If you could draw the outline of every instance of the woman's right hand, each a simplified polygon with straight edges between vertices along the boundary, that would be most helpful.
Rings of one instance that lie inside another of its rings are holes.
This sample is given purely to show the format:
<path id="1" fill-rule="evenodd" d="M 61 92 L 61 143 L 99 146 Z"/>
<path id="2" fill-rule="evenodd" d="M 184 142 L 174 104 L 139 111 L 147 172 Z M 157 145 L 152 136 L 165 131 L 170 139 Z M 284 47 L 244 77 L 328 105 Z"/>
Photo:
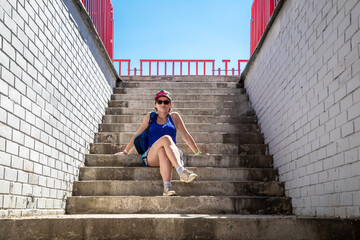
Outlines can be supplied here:
<path id="1" fill-rule="evenodd" d="M 119 152 L 114 154 L 115 155 L 128 155 L 128 153 L 125 149 L 123 152 Z"/>

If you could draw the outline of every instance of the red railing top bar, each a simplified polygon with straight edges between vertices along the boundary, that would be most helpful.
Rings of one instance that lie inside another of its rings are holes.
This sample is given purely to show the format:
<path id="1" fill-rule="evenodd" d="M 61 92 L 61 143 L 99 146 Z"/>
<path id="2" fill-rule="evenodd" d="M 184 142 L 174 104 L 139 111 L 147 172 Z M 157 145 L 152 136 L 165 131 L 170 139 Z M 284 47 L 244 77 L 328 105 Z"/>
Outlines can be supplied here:
<path id="1" fill-rule="evenodd" d="M 155 75 L 159 75 L 159 66 L 162 62 L 164 66 L 164 76 L 168 75 L 167 72 L 167 64 L 172 62 L 172 74 L 170 75 L 175 75 L 175 63 L 179 63 L 179 75 L 183 75 L 183 64 L 187 62 L 188 70 L 188 74 L 186 75 L 191 75 L 191 62 L 196 64 L 195 70 L 196 68 L 196 74 L 194 75 L 199 75 L 199 64 L 203 64 L 203 75 L 206 75 L 206 63 L 211 63 L 211 75 L 215 75 L 215 60 L 207 59 L 140 59 L 140 76 L 144 76 L 143 75 L 144 62 L 148 68 L 149 72 L 148 76 L 152 75 L 151 73 L 152 63 L 156 63 L 157 74 Z M 127 63 L 127 76 L 130 76 L 132 70 L 135 77 L 137 74 L 137 68 L 130 69 L 130 59 L 113 59 L 113 62 L 117 62 L 119 67 L 119 75 L 123 75 L 121 73 L 122 63 Z M 221 60 L 225 65 L 225 70 L 217 69 L 218 75 L 221 75 L 221 71 L 225 71 L 225 75 L 228 75 L 228 64 L 231 60 Z M 237 70 L 239 76 L 241 72 L 240 67 L 241 63 L 245 63 L 249 60 L 238 60 L 238 68 L 236 71 L 233 67 L 231 71 L 233 76 Z"/>

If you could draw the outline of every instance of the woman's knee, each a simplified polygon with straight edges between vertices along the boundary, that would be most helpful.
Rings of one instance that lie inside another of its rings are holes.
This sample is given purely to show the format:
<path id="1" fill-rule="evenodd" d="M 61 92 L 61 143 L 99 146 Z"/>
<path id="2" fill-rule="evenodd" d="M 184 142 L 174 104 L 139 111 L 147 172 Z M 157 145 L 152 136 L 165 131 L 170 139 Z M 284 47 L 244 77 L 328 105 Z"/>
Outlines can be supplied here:
<path id="1" fill-rule="evenodd" d="M 166 135 L 162 136 L 159 140 L 161 140 L 164 144 L 169 145 L 174 144 L 174 142 L 170 135 Z"/>
<path id="2" fill-rule="evenodd" d="M 161 147 L 160 149 L 159 147 L 158 154 L 159 158 L 163 158 L 167 157 L 166 152 L 164 148 L 165 147 Z"/>

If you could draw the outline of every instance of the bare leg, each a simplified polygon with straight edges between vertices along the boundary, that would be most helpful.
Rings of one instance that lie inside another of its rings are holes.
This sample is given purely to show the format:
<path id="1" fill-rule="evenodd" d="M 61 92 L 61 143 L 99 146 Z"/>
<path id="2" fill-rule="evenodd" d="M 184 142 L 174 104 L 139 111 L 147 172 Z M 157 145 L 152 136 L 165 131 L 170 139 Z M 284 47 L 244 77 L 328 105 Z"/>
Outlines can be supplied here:
<path id="1" fill-rule="evenodd" d="M 167 157 L 171 163 L 172 166 L 176 168 L 181 164 L 180 154 L 177 147 L 170 136 L 169 135 L 165 135 L 157 140 L 151 147 L 148 154 L 147 158 L 147 162 L 148 166 L 160 166 L 159 159 L 159 151 L 162 147 Z"/>
<path id="2" fill-rule="evenodd" d="M 164 148 L 160 148 L 158 151 L 159 162 L 160 168 L 160 173 L 162 177 L 164 183 L 167 181 L 171 181 L 172 175 L 172 165 L 170 161 L 167 156 Z"/>

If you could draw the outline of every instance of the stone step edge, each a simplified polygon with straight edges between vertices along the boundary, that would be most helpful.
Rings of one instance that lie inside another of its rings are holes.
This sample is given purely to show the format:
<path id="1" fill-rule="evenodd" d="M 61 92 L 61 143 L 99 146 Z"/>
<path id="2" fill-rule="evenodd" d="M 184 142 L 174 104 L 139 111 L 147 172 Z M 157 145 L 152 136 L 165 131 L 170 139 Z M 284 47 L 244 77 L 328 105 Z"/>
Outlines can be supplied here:
<path id="1" fill-rule="evenodd" d="M 59 239 L 85 239 L 91 237 L 98 239 L 120 239 L 125 237 L 136 239 L 237 239 L 241 236 L 243 240 L 257 239 L 263 239 L 265 235 L 267 240 L 287 240 L 292 238 L 301 239 L 347 239 L 351 240 L 360 239 L 360 221 L 355 219 L 323 218 L 305 217 L 289 215 L 257 215 L 217 214 L 105 214 L 76 214 L 72 215 L 36 216 L 17 218 L 0 218 L 0 239 L 11 239 L 15 240 L 44 238 L 42 239 L 51 239 L 55 236 Z M 165 230 L 172 229 L 172 231 Z"/>
<path id="2" fill-rule="evenodd" d="M 220 180 L 222 181 L 210 180 L 195 180 L 197 181 L 193 183 L 272 183 L 285 184 L 283 183 L 278 181 L 270 180 L 265 181 L 261 180 L 254 180 L 238 181 Z M 141 183 L 149 182 L 149 180 L 77 180 L 73 182 L 76 183 L 83 182 L 87 183 L 98 182 L 96 183 L 103 182 L 124 182 L 128 183 L 130 182 L 142 184 Z M 161 184 L 164 182 L 161 180 L 151 180 L 152 183 L 157 183 Z M 172 183 L 181 184 L 185 184 L 178 180 L 171 180 Z"/>
<path id="3" fill-rule="evenodd" d="M 200 166 L 202 167 L 185 167 L 189 170 L 194 169 L 208 168 L 217 169 L 222 169 L 241 170 L 260 170 L 258 169 L 267 170 L 272 170 L 277 172 L 279 170 L 272 168 L 274 167 L 258 167 L 260 168 L 254 167 L 247 167 L 249 168 L 243 167 L 204 167 Z M 139 169 L 137 168 L 146 169 L 159 169 L 159 167 L 153 167 L 133 166 L 128 166 L 130 167 L 122 166 L 82 166 L 84 167 L 79 167 L 80 171 L 82 169 L 106 169 L 104 168 L 111 169 L 135 169 L 133 168 Z M 202 181 L 200 180 L 195 180 L 198 181 Z M 210 181 L 208 180 L 207 180 L 205 181 Z"/>

